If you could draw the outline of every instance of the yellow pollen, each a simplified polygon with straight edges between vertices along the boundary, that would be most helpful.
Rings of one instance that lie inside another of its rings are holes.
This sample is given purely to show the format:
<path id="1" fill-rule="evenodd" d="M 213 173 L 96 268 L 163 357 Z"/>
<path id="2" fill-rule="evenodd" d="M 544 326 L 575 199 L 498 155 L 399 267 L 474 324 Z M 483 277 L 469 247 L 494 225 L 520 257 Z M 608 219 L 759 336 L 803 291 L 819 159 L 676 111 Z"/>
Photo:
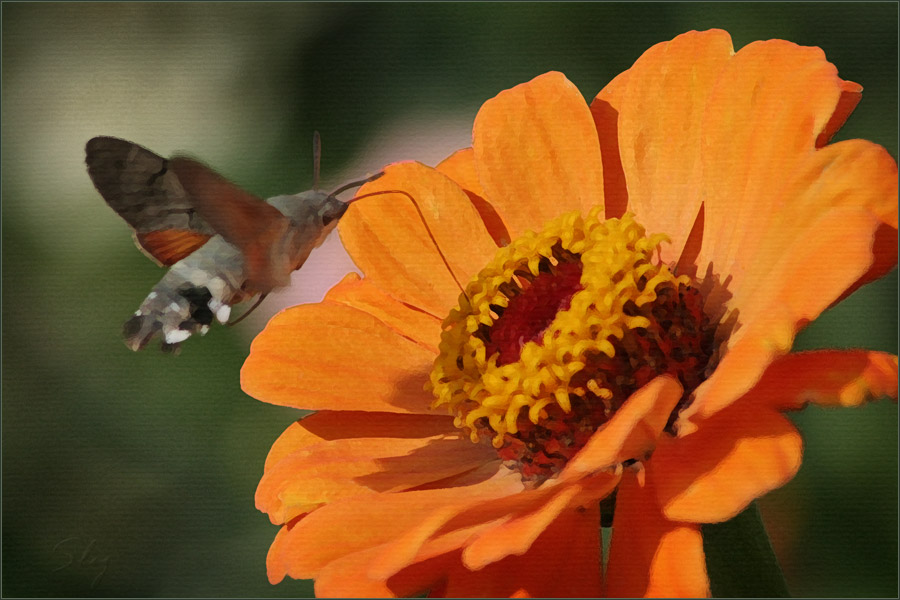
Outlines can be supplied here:
<path id="1" fill-rule="evenodd" d="M 650 326 L 648 318 L 630 312 L 629 306 L 638 307 L 656 300 L 658 289 L 690 283 L 686 276 L 675 277 L 666 265 L 654 263 L 652 257 L 667 236 L 657 234 L 648 236 L 630 213 L 619 219 L 600 220 L 596 208 L 584 219 L 576 212 L 565 214 L 550 222 L 540 234 L 530 231 L 497 252 L 492 261 L 469 283 L 458 305 L 444 321 L 439 353 L 426 387 L 434 393 L 433 409 L 444 405 L 458 426 L 467 429 L 473 442 L 479 439 L 476 422 L 484 418 L 493 435 L 493 446 L 500 448 L 507 433 L 516 434 L 519 415 L 525 409 L 529 420 L 535 424 L 547 417 L 546 408 L 555 403 L 566 414 L 572 409 L 570 395 L 584 397 L 586 390 L 607 402 L 614 393 L 590 377 L 574 385 L 571 380 L 601 355 L 615 357 L 614 341 L 621 340 L 627 331 Z M 520 341 L 519 359 L 501 365 L 498 352 L 487 353 L 491 329 L 516 296 L 544 269 L 577 261 L 581 263 L 580 288 L 572 295 L 567 309 L 558 311 L 537 339 Z"/>

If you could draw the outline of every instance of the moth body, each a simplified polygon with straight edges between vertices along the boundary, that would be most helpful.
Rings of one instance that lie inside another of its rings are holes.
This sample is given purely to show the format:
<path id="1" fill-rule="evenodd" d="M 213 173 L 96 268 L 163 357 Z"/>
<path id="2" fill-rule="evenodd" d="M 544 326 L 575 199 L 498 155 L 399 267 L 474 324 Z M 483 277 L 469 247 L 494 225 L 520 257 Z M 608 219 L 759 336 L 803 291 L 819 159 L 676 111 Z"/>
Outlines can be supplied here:
<path id="1" fill-rule="evenodd" d="M 252 295 L 247 289 L 248 283 L 244 254 L 220 235 L 216 235 L 191 254 L 174 264 L 153 288 L 134 315 L 125 324 L 123 329 L 126 345 L 133 350 L 140 350 L 157 334 L 161 335 L 163 351 L 176 352 L 182 342 L 197 332 L 204 336 L 214 319 L 222 323 L 228 322 L 232 306 Z M 271 244 L 269 259 L 278 273 L 277 284 L 271 288 L 252 290 L 261 294 L 288 285 L 291 272 L 304 264 L 313 249 L 321 244 L 346 210 L 347 204 L 319 191 L 309 191 L 298 194 L 274 197 L 266 201 L 291 220 L 285 234 Z"/>
<path id="2" fill-rule="evenodd" d="M 152 289 L 133 316 L 125 324 L 123 329 L 126 345 L 133 350 L 140 350 L 158 333 L 162 338 L 163 350 L 176 351 L 181 343 L 195 333 L 206 334 L 214 318 L 224 323 L 230 315 L 230 306 L 240 301 L 243 282 L 243 256 L 239 250 L 220 236 L 214 236 L 201 248 L 172 266 Z"/>

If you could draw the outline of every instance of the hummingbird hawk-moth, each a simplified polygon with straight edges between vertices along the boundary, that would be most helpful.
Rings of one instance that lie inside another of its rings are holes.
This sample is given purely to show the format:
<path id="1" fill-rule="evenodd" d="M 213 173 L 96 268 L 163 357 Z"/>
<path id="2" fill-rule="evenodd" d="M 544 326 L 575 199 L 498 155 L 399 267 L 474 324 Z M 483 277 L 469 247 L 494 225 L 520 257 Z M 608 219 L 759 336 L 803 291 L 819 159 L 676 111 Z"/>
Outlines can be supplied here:
<path id="1" fill-rule="evenodd" d="M 113 137 L 95 137 L 86 143 L 86 161 L 89 175 L 98 191 L 112 209 L 133 228 L 136 243 L 154 262 L 169 269 L 122 328 L 127 347 L 139 351 L 158 333 L 162 338 L 162 350 L 173 352 L 194 333 L 206 334 L 214 318 L 222 323 L 228 322 L 232 305 L 255 296 L 262 298 L 274 289 L 288 285 L 291 273 L 302 266 L 313 249 L 322 243 L 349 206 L 335 195 L 369 180 L 355 182 L 328 194 L 318 190 L 319 138 L 315 138 L 314 186 L 311 190 L 292 195 L 283 195 L 263 200 L 239 188 L 202 163 L 180 155 L 166 159 L 134 143 Z"/>

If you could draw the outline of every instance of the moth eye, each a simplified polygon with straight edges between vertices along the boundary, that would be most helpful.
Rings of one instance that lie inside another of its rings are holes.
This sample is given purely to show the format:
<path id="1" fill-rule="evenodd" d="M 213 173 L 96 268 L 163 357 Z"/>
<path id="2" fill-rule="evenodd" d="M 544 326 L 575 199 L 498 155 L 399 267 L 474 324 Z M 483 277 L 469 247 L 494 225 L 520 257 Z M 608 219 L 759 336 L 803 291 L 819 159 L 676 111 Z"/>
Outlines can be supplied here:
<path id="1" fill-rule="evenodd" d="M 329 215 L 323 215 L 322 220 L 323 227 L 324 226 L 326 226 L 336 219 L 334 218 L 336 217 Z"/>

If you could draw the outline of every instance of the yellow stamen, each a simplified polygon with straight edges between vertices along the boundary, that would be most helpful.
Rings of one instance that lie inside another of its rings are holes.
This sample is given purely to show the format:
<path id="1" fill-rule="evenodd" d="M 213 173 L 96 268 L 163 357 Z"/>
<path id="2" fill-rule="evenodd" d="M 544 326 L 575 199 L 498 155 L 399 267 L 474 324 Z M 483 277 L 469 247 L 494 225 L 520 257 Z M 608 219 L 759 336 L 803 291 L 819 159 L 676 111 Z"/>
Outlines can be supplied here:
<path id="1" fill-rule="evenodd" d="M 459 305 L 444 322 L 439 356 L 435 361 L 428 386 L 434 393 L 433 407 L 444 406 L 457 422 L 470 430 L 473 441 L 478 439 L 475 422 L 485 418 L 493 434 L 493 445 L 500 448 L 506 433 L 517 433 L 519 413 L 527 407 L 529 420 L 535 424 L 548 413 L 544 409 L 554 403 L 567 414 L 571 409 L 570 395 L 581 385 L 604 401 L 612 398 L 612 391 L 591 378 L 576 385 L 571 381 L 599 356 L 615 357 L 614 341 L 622 339 L 626 331 L 649 327 L 650 321 L 642 315 L 627 314 L 628 306 L 637 307 L 655 300 L 660 289 L 689 283 L 687 276 L 675 277 L 666 265 L 653 264 L 652 257 L 666 237 L 659 234 L 649 236 L 629 213 L 620 219 L 600 220 L 596 209 L 584 220 L 578 213 L 567 213 L 549 223 L 539 235 L 530 231 L 499 251 L 490 264 L 469 283 Z M 560 256 L 581 262 L 580 290 L 573 293 L 568 309 L 559 311 L 538 339 L 523 342 L 517 361 L 499 365 L 497 351 L 488 356 L 485 334 L 496 321 L 515 295 L 545 268 L 556 269 Z"/>

